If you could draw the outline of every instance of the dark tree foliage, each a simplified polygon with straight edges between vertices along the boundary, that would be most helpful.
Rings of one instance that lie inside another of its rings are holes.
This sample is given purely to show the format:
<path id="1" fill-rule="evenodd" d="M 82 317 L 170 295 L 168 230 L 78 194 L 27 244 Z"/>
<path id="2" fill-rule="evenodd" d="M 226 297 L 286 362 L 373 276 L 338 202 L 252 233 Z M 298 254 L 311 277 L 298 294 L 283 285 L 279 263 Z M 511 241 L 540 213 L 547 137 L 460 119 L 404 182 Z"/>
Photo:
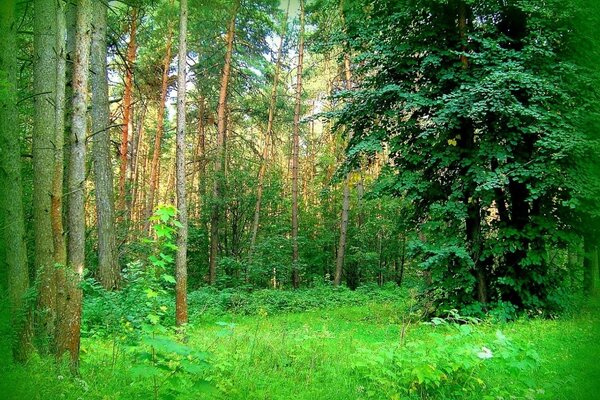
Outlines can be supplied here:
<path id="1" fill-rule="evenodd" d="M 591 102 L 578 96 L 583 80 L 582 67 L 571 57 L 576 7 L 570 1 L 440 0 L 367 0 L 348 3 L 345 8 L 358 83 L 357 91 L 338 93 L 347 100 L 342 110 L 333 114 L 340 126 L 352 126 L 354 136 L 348 152 L 356 161 L 382 149 L 389 152 L 390 163 L 380 178 L 376 195 L 386 193 L 405 197 L 414 204 L 411 217 L 418 229 L 409 245 L 412 255 L 420 258 L 420 265 L 431 286 L 430 294 L 439 306 L 451 306 L 506 301 L 522 309 L 553 307 L 551 294 L 560 279 L 548 250 L 572 240 L 575 209 L 582 195 L 594 189 L 583 183 L 575 184 L 570 176 L 575 160 L 591 148 L 591 137 L 581 128 L 582 112 Z"/>

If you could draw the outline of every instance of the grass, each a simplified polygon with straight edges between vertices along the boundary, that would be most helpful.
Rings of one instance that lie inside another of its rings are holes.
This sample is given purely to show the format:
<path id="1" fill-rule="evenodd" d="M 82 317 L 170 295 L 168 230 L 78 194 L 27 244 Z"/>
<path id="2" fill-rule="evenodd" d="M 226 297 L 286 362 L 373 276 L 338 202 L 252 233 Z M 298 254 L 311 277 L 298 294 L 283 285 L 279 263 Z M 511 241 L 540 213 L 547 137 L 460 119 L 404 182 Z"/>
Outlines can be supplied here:
<path id="1" fill-rule="evenodd" d="M 540 360 L 520 370 L 508 369 L 498 355 L 480 364 L 471 375 L 482 381 L 468 390 L 467 381 L 458 380 L 457 391 L 442 396 L 444 385 L 429 394 L 415 390 L 412 395 L 386 392 L 384 371 L 393 371 L 379 355 L 391 351 L 454 351 L 439 346 L 454 346 L 450 340 L 451 330 L 422 324 L 408 319 L 406 302 L 398 301 L 373 301 L 363 305 L 318 309 L 297 313 L 270 314 L 265 311 L 251 316 L 232 313 L 197 316 L 186 332 L 187 346 L 209 353 L 209 369 L 204 373 L 211 385 L 194 386 L 182 380 L 181 385 L 188 385 L 189 398 L 266 399 L 331 399 L 431 398 L 484 399 L 515 398 L 581 400 L 600 399 L 600 350 L 598 333 L 600 329 L 600 304 L 596 300 L 576 315 L 553 320 L 531 319 L 502 324 L 485 322 L 474 327 L 473 333 L 459 340 L 477 346 L 492 343 L 498 330 L 512 340 L 519 352 L 535 354 Z M 123 345 L 115 356 L 112 340 L 83 339 L 81 378 L 71 378 L 64 367 L 58 367 L 47 357 L 35 357 L 27 366 L 16 366 L 5 360 L 0 369 L 0 398 L 12 399 L 151 399 L 153 394 L 152 381 L 131 375 L 131 350 Z M 366 374 L 358 366 L 366 356 L 376 365 Z M 2 359 L 9 360 L 8 342 L 3 340 L 0 348 Z M 160 388 L 158 398 L 168 398 L 167 391 Z M 3 323 L 3 337 L 7 337 L 8 327 Z"/>

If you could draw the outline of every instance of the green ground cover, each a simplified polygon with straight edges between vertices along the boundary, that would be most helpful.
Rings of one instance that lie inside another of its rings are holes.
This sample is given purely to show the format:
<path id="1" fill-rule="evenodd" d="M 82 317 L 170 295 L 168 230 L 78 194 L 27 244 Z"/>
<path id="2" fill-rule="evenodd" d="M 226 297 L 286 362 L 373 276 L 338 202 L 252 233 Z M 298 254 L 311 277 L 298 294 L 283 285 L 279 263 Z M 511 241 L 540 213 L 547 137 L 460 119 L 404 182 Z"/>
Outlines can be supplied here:
<path id="1" fill-rule="evenodd" d="M 155 398 L 297 399 L 591 399 L 600 398 L 600 366 L 598 301 L 592 302 L 576 315 L 567 315 L 554 319 L 524 319 L 506 323 L 485 320 L 474 324 L 456 314 L 424 324 L 412 313 L 410 296 L 397 290 L 395 295 L 386 290 L 339 296 L 336 304 L 305 306 L 298 299 L 295 306 L 306 309 L 301 312 L 283 312 L 272 304 L 285 304 L 262 293 L 264 307 L 255 307 L 253 313 L 224 310 L 213 305 L 196 315 L 184 334 L 171 332 L 168 328 L 134 340 L 136 329 L 128 328 L 112 335 L 97 335 L 83 339 L 81 377 L 75 378 L 48 358 L 37 356 L 26 366 L 16 366 L 10 361 L 8 340 L 2 340 L 1 355 L 4 361 L 1 368 L 0 397 L 8 399 L 148 399 Z M 3 313 L 2 338 L 8 338 L 7 317 Z M 359 305 L 353 303 L 361 299 L 366 303 Z"/>

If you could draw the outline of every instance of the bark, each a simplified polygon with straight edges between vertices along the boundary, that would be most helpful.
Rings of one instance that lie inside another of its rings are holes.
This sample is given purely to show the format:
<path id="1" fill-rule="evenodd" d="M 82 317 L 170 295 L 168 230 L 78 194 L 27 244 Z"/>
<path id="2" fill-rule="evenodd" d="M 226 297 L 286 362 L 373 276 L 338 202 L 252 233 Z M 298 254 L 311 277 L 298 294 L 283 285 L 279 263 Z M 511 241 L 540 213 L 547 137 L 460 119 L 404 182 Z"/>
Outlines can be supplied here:
<path id="1" fill-rule="evenodd" d="M 0 31 L 5 35 L 0 44 L 0 81 L 6 84 L 0 100 L 0 187 L 4 188 L 0 192 L 0 244 L 3 256 L 2 262 L 6 265 L 8 282 L 8 296 L 10 301 L 11 323 L 14 334 L 12 349 L 13 360 L 20 363 L 26 362 L 31 351 L 32 327 L 31 313 L 24 297 L 29 286 L 29 279 L 25 236 L 24 215 L 22 196 L 21 167 L 17 102 L 17 59 L 15 7 L 17 0 L 8 0 L 0 4 Z"/>
<path id="2" fill-rule="evenodd" d="M 344 181 L 343 196 L 340 230 L 340 235 L 336 263 L 336 268 L 334 278 L 334 286 L 338 286 L 341 282 L 344 263 L 346 246 L 349 217 L 349 178 L 347 175 Z M 346 90 L 351 90 L 351 77 L 350 58 L 348 53 L 344 53 L 344 62 L 345 82 Z M 349 140 L 352 140 L 352 131 L 349 132 Z"/>
<path id="3" fill-rule="evenodd" d="M 83 275 L 85 256 L 85 214 L 84 203 L 85 195 L 84 191 L 85 175 L 85 143 L 87 132 L 87 115 L 88 75 L 91 32 L 90 18 L 91 0 L 78 0 L 75 57 L 73 69 L 73 110 L 71 140 L 71 148 L 68 180 L 69 184 L 68 221 L 68 266 L 67 270 L 65 307 L 62 311 L 64 315 L 63 322 L 59 328 L 58 357 L 66 352 L 70 353 L 71 368 L 74 372 L 78 372 L 79 364 L 80 332 L 82 304 L 82 292 L 80 285 Z"/>
<path id="4" fill-rule="evenodd" d="M 56 306 L 56 275 L 54 265 L 54 245 L 51 213 L 52 207 L 53 172 L 54 160 L 55 122 L 54 96 L 56 81 L 56 54 L 54 50 L 56 34 L 56 2 L 51 0 L 35 0 L 34 5 L 34 91 L 36 95 L 34 99 L 33 158 L 33 210 L 34 250 L 34 263 L 39 284 L 40 325 L 50 344 L 50 350 L 54 350 L 55 340 Z"/>
<path id="5" fill-rule="evenodd" d="M 65 2 L 58 1 L 56 12 L 56 27 L 57 31 L 55 41 L 57 59 L 56 66 L 55 106 L 54 173 L 53 178 L 52 205 L 51 215 L 52 221 L 54 248 L 54 263 L 62 267 L 55 269 L 56 288 L 56 303 L 57 315 L 56 324 L 59 328 L 63 321 L 66 295 L 65 288 L 66 277 L 64 268 L 67 264 L 66 243 L 63 220 L 63 211 L 64 161 L 65 120 L 66 100 L 66 45 L 65 38 L 67 34 L 65 7 Z"/>
<path id="6" fill-rule="evenodd" d="M 98 260 L 99 280 L 103 287 L 108 290 L 117 289 L 120 279 L 120 273 L 116 243 L 116 238 L 113 184 L 113 176 L 110 155 L 110 117 L 107 72 L 107 5 L 101 1 L 95 1 L 93 5 L 93 14 L 94 18 L 91 48 L 91 70 L 92 106 L 91 111 L 92 123 L 94 176 L 98 242 Z"/>
<path id="7" fill-rule="evenodd" d="M 206 159 L 206 143 L 204 119 L 205 113 L 205 104 L 204 97 L 200 96 L 198 107 L 198 121 L 197 141 L 194 155 L 194 159 L 197 164 L 197 167 L 193 169 L 192 179 L 191 180 L 193 187 L 196 182 L 196 173 L 198 176 L 197 185 L 195 190 L 196 200 L 196 211 L 195 215 L 196 219 L 199 219 L 201 214 L 201 200 L 205 194 L 205 187 L 204 183 Z"/>
<path id="8" fill-rule="evenodd" d="M 282 52 L 286 34 L 287 26 L 287 21 L 289 13 L 290 1 L 288 0 L 285 16 L 282 26 L 282 31 L 278 48 L 270 100 L 267 125 L 264 136 L 264 144 L 258 176 L 257 196 L 255 206 L 250 247 L 250 260 L 252 259 L 260 220 L 260 216 L 265 174 L 267 166 L 270 146 L 270 143 L 273 139 L 273 125 L 274 121 L 277 97 L 277 93 L 281 64 Z"/>
<path id="9" fill-rule="evenodd" d="M 300 118 L 302 102 L 302 77 L 304 49 L 304 1 L 300 0 L 300 27 L 299 36 L 298 59 L 296 83 L 296 91 L 294 121 L 292 144 L 292 247 L 292 284 L 294 288 L 299 288 L 298 260 L 299 259 L 298 248 L 298 189 L 299 145 Z"/>
<path id="10" fill-rule="evenodd" d="M 214 285 L 216 281 L 217 271 L 217 256 L 219 245 L 219 226 L 221 218 L 222 200 L 225 183 L 226 138 L 227 120 L 227 104 L 228 88 L 230 77 L 234 38 L 235 38 L 235 29 L 237 14 L 240 4 L 237 0 L 229 24 L 226 37 L 226 54 L 221 79 L 218 105 L 217 112 L 217 143 L 216 147 L 217 159 L 214 166 L 214 171 L 213 204 L 211 215 L 210 256 L 209 263 L 209 284 Z"/>
<path id="11" fill-rule="evenodd" d="M 146 219 L 152 215 L 154 208 L 154 204 L 155 192 L 159 190 L 159 174 L 160 166 L 161 144 L 165 128 L 164 119 L 165 108 L 168 86 L 169 69 L 171 61 L 171 55 L 173 28 L 172 20 L 168 22 L 165 52 L 165 56 L 163 60 L 163 66 L 161 87 L 161 91 L 158 108 L 157 121 L 157 130 L 154 145 L 154 149 L 151 166 L 150 181 L 148 196 L 148 201 L 146 211 Z M 146 225 L 146 232 L 149 228 L 149 222 Z"/>
<path id="12" fill-rule="evenodd" d="M 185 153 L 186 113 L 186 97 L 187 43 L 187 27 L 188 11 L 187 0 L 180 0 L 179 43 L 178 66 L 177 124 L 176 143 L 176 181 L 178 217 L 181 225 L 178 229 L 176 263 L 176 325 L 186 324 L 188 320 L 187 303 L 187 253 L 188 225 L 186 193 Z"/>
<path id="13" fill-rule="evenodd" d="M 131 21 L 129 35 L 129 40 L 125 63 L 125 76 L 123 102 L 123 116 L 120 155 L 119 198 L 119 209 L 123 212 L 126 202 L 126 181 L 127 175 L 129 134 L 131 122 L 133 82 L 133 71 L 136 55 L 137 16 L 138 8 L 133 8 L 131 12 Z"/>
<path id="14" fill-rule="evenodd" d="M 146 163 L 145 142 L 145 129 L 144 122 L 148 106 L 146 102 L 144 102 L 138 115 L 137 126 L 135 157 L 132 163 L 132 188 L 131 201 L 130 218 L 132 221 L 139 222 L 144 218 L 146 210 L 145 196 L 143 199 L 144 201 L 141 206 L 139 205 L 140 201 L 140 193 L 145 193 L 139 188 L 144 182 L 140 183 L 140 158 Z M 142 226 L 145 226 L 145 222 L 142 222 Z"/>

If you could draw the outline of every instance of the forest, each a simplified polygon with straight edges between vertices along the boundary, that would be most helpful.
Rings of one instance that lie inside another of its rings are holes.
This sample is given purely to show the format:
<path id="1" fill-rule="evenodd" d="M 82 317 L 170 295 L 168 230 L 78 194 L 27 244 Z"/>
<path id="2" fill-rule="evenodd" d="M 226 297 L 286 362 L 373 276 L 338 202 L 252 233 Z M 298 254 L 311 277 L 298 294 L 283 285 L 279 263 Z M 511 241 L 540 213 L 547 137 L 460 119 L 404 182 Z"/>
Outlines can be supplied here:
<path id="1" fill-rule="evenodd" d="M 0 0 L 0 399 L 324 399 L 600 400 L 600 4 L 597 0 Z"/>

